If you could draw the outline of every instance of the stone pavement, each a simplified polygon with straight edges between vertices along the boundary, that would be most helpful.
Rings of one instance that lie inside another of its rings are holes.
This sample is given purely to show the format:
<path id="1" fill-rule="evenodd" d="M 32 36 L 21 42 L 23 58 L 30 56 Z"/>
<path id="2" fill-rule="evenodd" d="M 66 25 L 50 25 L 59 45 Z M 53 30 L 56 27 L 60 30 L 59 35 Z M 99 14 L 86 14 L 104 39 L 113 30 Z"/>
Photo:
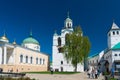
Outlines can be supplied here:
<path id="1" fill-rule="evenodd" d="M 87 73 L 84 72 L 84 73 L 70 74 L 66 75 L 68 74 L 52 74 L 54 75 L 48 74 L 26 74 L 26 76 L 31 78 L 31 79 L 35 78 L 33 79 L 40 80 L 104 80 L 104 78 L 105 77 L 101 76 L 97 79 L 90 79 L 87 77 Z"/>

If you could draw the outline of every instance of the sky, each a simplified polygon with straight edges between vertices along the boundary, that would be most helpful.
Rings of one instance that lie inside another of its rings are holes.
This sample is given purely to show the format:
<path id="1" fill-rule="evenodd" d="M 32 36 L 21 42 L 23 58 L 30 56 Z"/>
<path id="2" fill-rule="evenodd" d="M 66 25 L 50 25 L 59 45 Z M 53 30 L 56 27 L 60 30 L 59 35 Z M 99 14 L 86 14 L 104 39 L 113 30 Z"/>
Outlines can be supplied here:
<path id="1" fill-rule="evenodd" d="M 61 30 L 64 26 L 64 21 L 67 17 L 67 12 L 69 12 L 70 17 L 73 21 L 73 25 L 76 26 L 80 25 L 84 34 L 84 36 L 88 36 L 90 40 L 91 44 L 90 55 L 94 55 L 94 54 L 98 53 L 104 49 L 107 48 L 107 33 L 110 29 L 112 25 L 113 21 L 119 26 L 120 26 L 120 0 L 0 0 L 0 36 L 3 36 L 4 33 L 4 31 L 11 44 L 14 40 L 15 39 L 18 45 L 21 45 L 22 41 L 26 38 L 29 37 L 30 32 L 32 29 L 33 36 L 35 39 L 39 41 L 41 48 L 41 52 L 49 54 L 50 56 L 52 55 L 52 51 L 53 35 L 55 30 L 57 30 L 58 34 L 60 34 Z"/>

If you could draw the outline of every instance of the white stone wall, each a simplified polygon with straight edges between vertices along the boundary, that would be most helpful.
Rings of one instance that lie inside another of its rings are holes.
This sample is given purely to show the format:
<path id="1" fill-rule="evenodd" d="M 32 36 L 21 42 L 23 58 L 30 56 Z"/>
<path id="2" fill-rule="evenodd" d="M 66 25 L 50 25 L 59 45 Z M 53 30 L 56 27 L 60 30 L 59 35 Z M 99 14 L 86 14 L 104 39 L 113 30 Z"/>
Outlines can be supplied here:
<path id="1" fill-rule="evenodd" d="M 116 45 L 116 44 L 120 42 L 120 30 L 119 29 L 117 30 L 110 30 L 108 33 L 108 47 L 109 49 Z M 118 31 L 119 34 L 117 34 Z M 113 35 L 113 33 L 114 33 L 114 34 Z"/>
<path id="2" fill-rule="evenodd" d="M 27 42 L 24 46 L 24 47 L 29 48 L 35 50 L 40 51 L 40 45 L 29 43 L 27 45 Z"/>
<path id="3" fill-rule="evenodd" d="M 0 64 L 2 64 L 2 48 L 0 46 Z"/>
<path id="4" fill-rule="evenodd" d="M 64 53 L 59 53 L 58 50 L 58 37 L 62 38 L 61 39 L 61 46 L 62 48 L 65 44 L 65 36 L 67 33 L 71 33 L 68 31 L 72 31 L 74 29 L 67 30 L 69 29 L 65 30 L 67 29 L 64 29 L 60 32 L 62 32 L 61 35 L 60 37 L 60 35 L 58 36 L 54 35 L 56 36 L 53 36 L 53 42 L 52 53 L 53 61 L 52 59 L 53 63 L 52 61 L 53 65 L 52 64 L 54 71 L 55 69 L 59 69 L 59 71 L 61 71 L 61 67 L 63 67 L 63 71 L 74 71 L 74 68 L 71 63 L 67 63 L 67 62 L 63 54 Z M 84 71 L 84 68 L 82 64 L 79 64 L 77 68 L 77 71 L 82 72 Z M 63 61 L 63 64 L 61 64 L 61 61 Z M 70 61 L 69 60 L 69 62 L 70 62 Z"/>

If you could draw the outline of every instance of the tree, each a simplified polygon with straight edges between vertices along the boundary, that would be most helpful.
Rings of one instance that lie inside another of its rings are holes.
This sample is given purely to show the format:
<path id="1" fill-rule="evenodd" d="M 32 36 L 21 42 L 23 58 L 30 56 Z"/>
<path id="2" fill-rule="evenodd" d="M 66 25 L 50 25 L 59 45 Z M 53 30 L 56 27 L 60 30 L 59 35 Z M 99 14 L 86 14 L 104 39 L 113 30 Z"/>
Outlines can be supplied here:
<path id="1" fill-rule="evenodd" d="M 83 48 L 83 52 L 84 62 L 84 70 L 88 69 L 87 68 L 87 58 L 89 54 L 91 45 L 90 44 L 89 38 L 86 36 L 84 36 L 83 39 L 83 46 L 82 44 Z"/>
<path id="2" fill-rule="evenodd" d="M 90 43 L 88 37 L 84 37 L 83 34 L 83 33 L 80 27 L 78 26 L 79 27 L 75 27 L 74 31 L 72 33 L 68 34 L 67 33 L 65 38 L 66 42 L 64 46 L 64 53 L 63 53 L 67 61 L 71 61 L 72 65 L 75 67 L 75 71 L 77 71 L 77 64 L 79 63 L 83 63 L 84 59 L 88 56 L 90 49 Z"/>

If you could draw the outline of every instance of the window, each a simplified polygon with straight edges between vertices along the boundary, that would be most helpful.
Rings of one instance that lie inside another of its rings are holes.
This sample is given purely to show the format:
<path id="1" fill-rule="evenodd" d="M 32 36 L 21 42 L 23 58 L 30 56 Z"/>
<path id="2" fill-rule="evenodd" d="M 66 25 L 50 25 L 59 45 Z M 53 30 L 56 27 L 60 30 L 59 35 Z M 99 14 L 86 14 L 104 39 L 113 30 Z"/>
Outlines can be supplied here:
<path id="1" fill-rule="evenodd" d="M 67 27 L 69 28 L 69 23 L 67 23 Z"/>
<path id="2" fill-rule="evenodd" d="M 98 59 L 97 62 L 98 64 Z"/>
<path id="3" fill-rule="evenodd" d="M 33 60 L 32 62 L 33 58 L 31 56 L 30 58 L 30 62 L 32 65 Z"/>
<path id="4" fill-rule="evenodd" d="M 120 57 L 120 54 L 119 55 Z"/>
<path id="5" fill-rule="evenodd" d="M 40 64 L 42 64 L 42 59 L 40 57 Z"/>
<path id="6" fill-rule="evenodd" d="M 20 55 L 20 61 L 22 64 L 23 60 L 23 55 Z"/>
<path id="7" fill-rule="evenodd" d="M 39 46 L 37 46 L 37 49 L 39 49 Z"/>
<path id="8" fill-rule="evenodd" d="M 61 38 L 59 36 L 58 41 L 58 46 L 61 46 Z"/>
<path id="9" fill-rule="evenodd" d="M 109 35 L 110 37 L 110 32 Z"/>
<path id="10" fill-rule="evenodd" d="M 38 64 L 38 58 L 36 58 L 36 64 Z"/>
<path id="11" fill-rule="evenodd" d="M 59 53 L 62 53 L 63 51 L 63 47 L 59 47 L 61 48 L 58 48 Z"/>
<path id="12" fill-rule="evenodd" d="M 26 63 L 28 63 L 28 56 L 26 56 Z"/>
<path id="13" fill-rule="evenodd" d="M 43 64 L 45 64 L 45 59 L 43 59 Z"/>
<path id="14" fill-rule="evenodd" d="M 117 31 L 117 34 L 119 34 L 119 31 Z"/>
<path id="15" fill-rule="evenodd" d="M 116 56 L 117 56 L 117 54 L 113 55 Z"/>
<path id="16" fill-rule="evenodd" d="M 115 35 L 115 32 L 113 30 L 113 35 Z"/>
<path id="17" fill-rule="evenodd" d="M 67 64 L 69 64 L 69 61 L 67 59 Z"/>
<path id="18" fill-rule="evenodd" d="M 61 61 L 61 66 L 63 63 L 63 61 Z"/>

